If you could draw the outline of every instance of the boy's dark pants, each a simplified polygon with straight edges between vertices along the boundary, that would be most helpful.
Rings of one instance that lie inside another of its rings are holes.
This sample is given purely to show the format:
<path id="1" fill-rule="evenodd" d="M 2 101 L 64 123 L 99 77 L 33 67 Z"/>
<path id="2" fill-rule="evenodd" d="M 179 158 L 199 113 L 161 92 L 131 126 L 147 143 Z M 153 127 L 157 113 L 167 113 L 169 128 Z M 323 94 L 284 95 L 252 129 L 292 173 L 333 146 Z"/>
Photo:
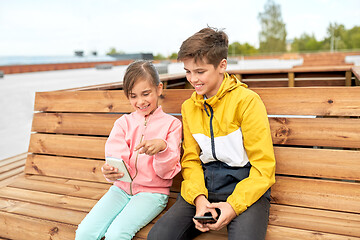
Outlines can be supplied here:
<path id="1" fill-rule="evenodd" d="M 188 203 L 179 195 L 176 202 L 167 212 L 163 217 L 158 220 L 151 230 L 148 236 L 148 240 L 173 240 L 192 239 L 201 233 L 196 229 L 192 219 L 196 211 L 196 207 Z M 259 200 L 252 205 L 244 212 L 232 220 L 228 225 L 228 240 L 246 239 L 253 240 L 261 240 L 265 239 L 269 215 L 270 201 L 270 188 Z M 225 202 L 229 195 L 231 195 L 235 188 L 237 183 L 249 176 L 251 166 L 249 162 L 245 167 L 231 167 L 220 161 L 216 161 L 202 165 L 204 173 L 206 187 L 209 193 L 208 200 L 211 202 Z"/>
<path id="2" fill-rule="evenodd" d="M 196 207 L 186 202 L 179 194 L 176 203 L 168 210 L 164 216 L 159 219 L 148 234 L 148 240 L 179 240 L 192 239 L 201 233 L 200 231 L 196 229 L 192 219 L 196 211 Z M 227 226 L 228 232 L 228 240 L 264 240 L 266 234 L 268 222 L 270 204 L 268 198 L 263 196 L 244 212 L 232 220 Z M 224 201 L 223 197 L 218 198 L 209 194 L 209 202 L 215 202 Z"/>

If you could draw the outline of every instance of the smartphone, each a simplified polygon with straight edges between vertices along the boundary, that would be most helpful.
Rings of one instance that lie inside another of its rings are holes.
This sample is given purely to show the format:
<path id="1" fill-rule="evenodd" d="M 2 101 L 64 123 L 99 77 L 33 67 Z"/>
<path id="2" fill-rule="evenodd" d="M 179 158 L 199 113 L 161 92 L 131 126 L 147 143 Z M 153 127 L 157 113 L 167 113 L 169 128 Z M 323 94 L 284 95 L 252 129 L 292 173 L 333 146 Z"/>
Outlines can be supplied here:
<path id="1" fill-rule="evenodd" d="M 118 179 L 118 180 L 126 182 L 132 182 L 132 179 L 128 170 L 123 160 L 121 159 L 116 158 L 112 157 L 106 157 L 106 160 L 107 164 L 118 169 L 118 172 L 120 172 L 124 174 L 124 176 L 123 177 Z"/>
<path id="2" fill-rule="evenodd" d="M 211 224 L 216 223 L 217 220 L 215 219 L 211 216 L 194 216 L 194 219 L 198 221 L 202 224 L 206 224 L 209 223 Z"/>

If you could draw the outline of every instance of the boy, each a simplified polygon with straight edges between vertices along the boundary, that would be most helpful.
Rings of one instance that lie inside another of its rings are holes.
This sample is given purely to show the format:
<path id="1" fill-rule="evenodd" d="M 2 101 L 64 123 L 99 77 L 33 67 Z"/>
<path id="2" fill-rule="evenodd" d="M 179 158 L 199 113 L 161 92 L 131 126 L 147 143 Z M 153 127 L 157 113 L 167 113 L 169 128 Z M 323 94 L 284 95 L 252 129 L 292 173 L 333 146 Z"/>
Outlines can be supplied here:
<path id="1" fill-rule="evenodd" d="M 195 89 L 193 95 L 183 103 L 182 108 L 184 139 L 183 145 L 184 153 L 181 161 L 183 180 L 181 187 L 181 193 L 176 202 L 154 226 L 147 237 L 151 240 L 156 239 L 163 240 L 192 239 L 199 234 L 211 230 L 218 230 L 227 225 L 228 233 L 228 239 L 249 239 L 253 240 L 265 238 L 268 223 L 270 203 L 270 188 L 275 182 L 275 160 L 270 130 L 266 110 L 259 96 L 233 76 L 226 74 L 228 46 L 228 38 L 225 32 L 210 28 L 204 28 L 183 42 L 178 55 L 178 60 L 183 61 L 187 79 Z M 217 219 L 216 223 L 205 223 L 195 220 L 193 216 L 204 216 L 206 212 L 211 213 L 212 217 Z"/>

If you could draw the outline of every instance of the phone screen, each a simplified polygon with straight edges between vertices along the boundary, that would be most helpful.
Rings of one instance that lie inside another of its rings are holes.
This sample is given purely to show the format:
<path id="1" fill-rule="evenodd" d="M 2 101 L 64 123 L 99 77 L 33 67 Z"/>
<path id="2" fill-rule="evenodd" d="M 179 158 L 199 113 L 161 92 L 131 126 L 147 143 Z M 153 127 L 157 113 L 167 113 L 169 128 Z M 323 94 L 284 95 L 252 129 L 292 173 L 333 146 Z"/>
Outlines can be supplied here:
<path id="1" fill-rule="evenodd" d="M 124 174 L 124 176 L 118 180 L 126 182 L 132 182 L 132 179 L 128 170 L 125 164 L 122 159 L 120 159 L 112 157 L 106 157 L 106 161 L 108 164 L 109 165 L 114 167 L 118 169 L 119 171 L 120 172 Z"/>

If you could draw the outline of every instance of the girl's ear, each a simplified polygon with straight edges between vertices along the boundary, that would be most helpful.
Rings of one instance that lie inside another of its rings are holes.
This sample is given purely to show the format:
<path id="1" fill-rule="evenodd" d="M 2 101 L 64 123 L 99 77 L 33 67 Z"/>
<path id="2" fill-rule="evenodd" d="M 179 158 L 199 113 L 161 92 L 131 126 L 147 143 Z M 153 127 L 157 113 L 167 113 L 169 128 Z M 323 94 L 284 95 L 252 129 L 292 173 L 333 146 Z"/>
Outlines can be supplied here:
<path id="1" fill-rule="evenodd" d="M 161 81 L 157 87 L 157 95 L 160 96 L 162 95 L 163 89 L 163 84 Z"/>

